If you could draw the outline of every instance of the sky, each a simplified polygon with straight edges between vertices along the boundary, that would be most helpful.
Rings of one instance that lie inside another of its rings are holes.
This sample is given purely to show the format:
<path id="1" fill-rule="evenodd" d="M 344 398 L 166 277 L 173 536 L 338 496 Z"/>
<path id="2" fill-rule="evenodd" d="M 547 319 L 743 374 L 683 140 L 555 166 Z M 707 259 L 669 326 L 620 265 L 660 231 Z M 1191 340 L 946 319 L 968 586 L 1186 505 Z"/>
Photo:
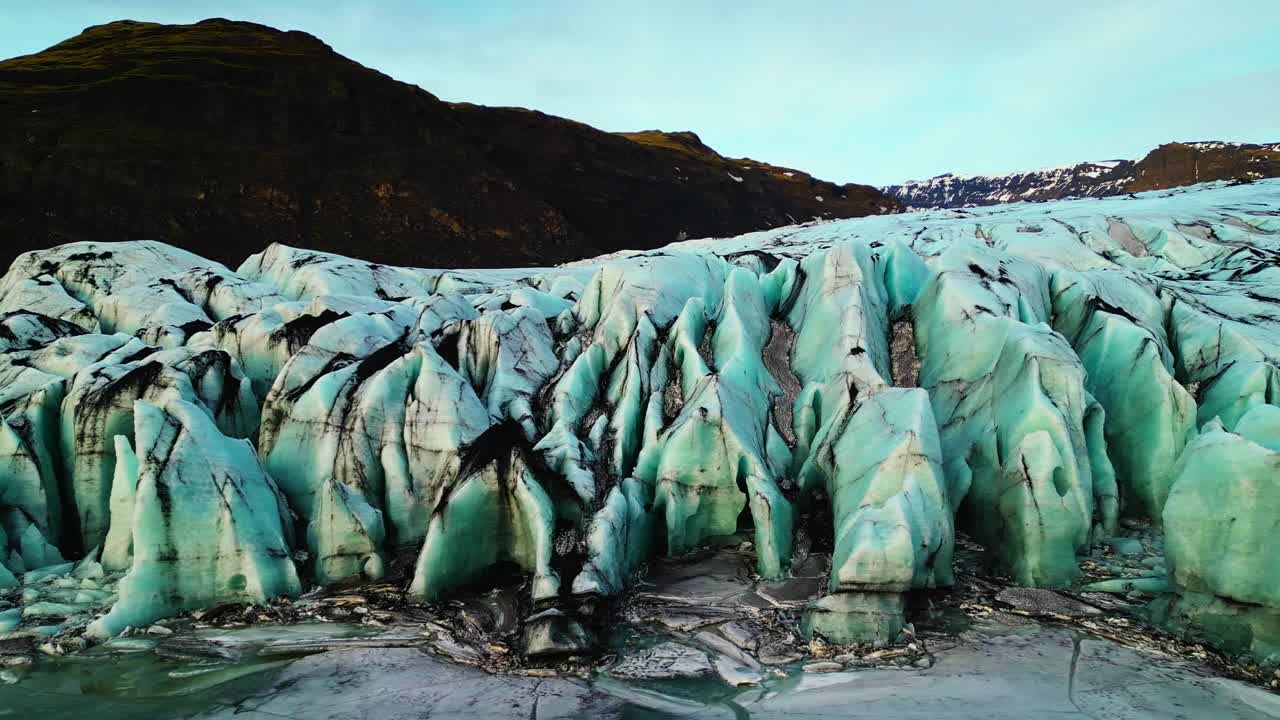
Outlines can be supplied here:
<path id="1" fill-rule="evenodd" d="M 610 130 L 692 130 L 720 153 L 801 169 L 826 180 L 880 185 L 952 172 L 967 174 L 1001 173 L 1092 160 L 1140 157 L 1159 143 L 1178 140 L 1280 141 L 1280 0 L 1099 0 L 1049 1 L 839 0 L 774 2 L 691 0 L 680 2 L 441 1 L 153 0 L 0 0 L 0 58 L 37 52 L 96 24 L 121 19 L 184 23 L 210 17 L 241 19 L 314 34 L 345 56 L 448 100 L 534 108 Z"/>

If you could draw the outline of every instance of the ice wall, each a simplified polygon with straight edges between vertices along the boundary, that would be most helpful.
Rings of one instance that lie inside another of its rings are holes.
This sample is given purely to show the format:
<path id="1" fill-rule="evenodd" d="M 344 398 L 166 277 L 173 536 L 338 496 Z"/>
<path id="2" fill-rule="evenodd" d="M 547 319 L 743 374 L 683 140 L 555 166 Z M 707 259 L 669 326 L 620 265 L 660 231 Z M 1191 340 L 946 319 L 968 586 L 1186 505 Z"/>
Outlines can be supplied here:
<path id="1" fill-rule="evenodd" d="M 127 627 L 140 628 L 177 612 L 229 602 L 264 602 L 269 598 L 300 593 L 300 584 L 291 556 L 288 505 L 271 479 L 264 472 L 249 441 L 224 437 L 205 407 L 173 397 L 157 404 L 141 400 L 135 403 L 133 440 L 137 449 L 120 442 L 116 480 L 129 486 L 113 505 L 113 524 L 126 523 L 131 541 L 129 570 L 117 586 L 119 598 L 108 614 L 89 625 L 88 635 L 101 638 L 114 636 Z"/>
<path id="2" fill-rule="evenodd" d="M 1280 394 L 1280 181 L 1240 186 L 1211 185 L 1139 196 L 921 213 L 806 225 L 613 255 L 549 269 L 460 271 L 396 268 L 276 244 L 232 270 L 160 243 L 80 243 L 24 254 L 0 281 L 0 587 L 28 570 L 100 549 L 106 571 L 127 571 L 116 610 L 95 626 L 100 635 L 201 604 L 295 592 L 304 584 L 382 578 L 401 557 L 413 568 L 405 588 L 417 599 L 436 600 L 512 567 L 530 577 L 529 600 L 570 631 L 578 608 L 626 590 L 651 557 L 719 543 L 751 543 L 761 577 L 787 575 L 802 509 L 822 508 L 832 521 L 830 592 L 806 617 L 809 631 L 845 642 L 895 636 L 909 591 L 948 585 L 956 529 L 985 545 L 999 570 L 1025 585 L 1063 586 L 1075 581 L 1078 552 L 1113 532 L 1121 514 L 1165 524 L 1179 629 L 1249 628 L 1249 649 L 1269 653 L 1275 628 L 1266 553 L 1225 555 L 1271 531 Z"/>
<path id="3" fill-rule="evenodd" d="M 956 243 L 936 258 L 914 309 L 922 386 L 928 390 L 939 426 L 943 463 L 960 526 L 989 548 L 1018 583 L 1036 586 L 1063 586 L 1078 574 L 1076 553 L 1087 547 L 1095 523 L 1103 533 L 1114 530 L 1117 509 L 1115 479 L 1103 442 L 1103 412 L 1085 388 L 1085 369 L 1066 339 L 1049 327 L 1049 277 L 1044 267 L 975 241 Z"/>

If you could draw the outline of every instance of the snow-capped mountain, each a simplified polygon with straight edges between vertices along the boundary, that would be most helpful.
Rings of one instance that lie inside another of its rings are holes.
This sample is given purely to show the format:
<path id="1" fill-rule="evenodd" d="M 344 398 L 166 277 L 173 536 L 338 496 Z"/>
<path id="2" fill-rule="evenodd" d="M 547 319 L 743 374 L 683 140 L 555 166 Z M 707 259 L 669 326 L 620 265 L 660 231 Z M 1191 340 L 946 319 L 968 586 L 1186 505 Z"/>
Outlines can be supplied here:
<path id="1" fill-rule="evenodd" d="M 1012 202 L 1054 199 L 1073 196 L 1095 196 L 1115 194 L 1133 179 L 1134 160 L 1110 160 L 996 175 L 963 175 L 948 173 L 924 180 L 912 181 L 886 187 L 884 191 L 909 209 L 925 208 L 977 206 Z"/>
<path id="2" fill-rule="evenodd" d="M 924 180 L 914 180 L 882 188 L 886 194 L 896 199 L 908 209 L 979 206 L 1024 201 L 1041 201 L 1073 197 L 1094 197 L 1173 187 L 1215 180 L 1250 180 L 1280 175 L 1280 143 L 1248 144 L 1219 141 L 1197 141 L 1162 145 L 1138 160 L 1112 160 L 1088 162 L 1036 170 L 995 175 L 961 175 L 948 173 Z"/>

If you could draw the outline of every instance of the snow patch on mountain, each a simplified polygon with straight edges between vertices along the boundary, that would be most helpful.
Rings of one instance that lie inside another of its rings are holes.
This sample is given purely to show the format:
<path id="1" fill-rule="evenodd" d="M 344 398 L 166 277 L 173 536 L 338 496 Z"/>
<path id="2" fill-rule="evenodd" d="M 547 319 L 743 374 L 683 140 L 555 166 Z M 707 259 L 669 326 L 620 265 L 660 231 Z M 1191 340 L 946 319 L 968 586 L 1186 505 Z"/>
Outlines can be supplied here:
<path id="1" fill-rule="evenodd" d="M 1254 180 L 1277 175 L 1277 158 L 1272 154 L 1280 151 L 1280 143 L 1255 144 L 1221 141 L 1191 141 L 1164 145 L 1135 160 L 1120 159 L 1084 162 L 1034 170 L 999 174 L 969 175 L 949 173 L 922 180 L 914 180 L 882 187 L 882 191 L 898 200 L 907 209 L 971 207 L 1023 201 L 1043 201 L 1081 197 L 1097 197 L 1218 180 Z M 1195 156 L 1189 163 L 1188 153 Z"/>
<path id="2" fill-rule="evenodd" d="M 998 204 L 1018 201 L 1112 195 L 1131 179 L 1134 162 L 1129 160 L 1106 160 L 1045 168 L 1029 171 L 987 175 L 967 175 L 948 173 L 923 180 L 914 180 L 884 187 L 883 191 L 899 200 L 908 210 L 933 207 L 959 207 Z"/>

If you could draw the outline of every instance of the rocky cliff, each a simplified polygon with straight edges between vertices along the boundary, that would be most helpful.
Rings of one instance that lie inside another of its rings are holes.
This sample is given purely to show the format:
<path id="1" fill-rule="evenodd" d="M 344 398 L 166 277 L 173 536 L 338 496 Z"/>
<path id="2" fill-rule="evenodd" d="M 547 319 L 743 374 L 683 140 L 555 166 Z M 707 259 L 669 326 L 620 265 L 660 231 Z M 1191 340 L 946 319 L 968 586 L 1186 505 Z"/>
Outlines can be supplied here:
<path id="1" fill-rule="evenodd" d="M 234 265 L 274 241 L 406 265 L 449 267 L 548 264 L 625 248 L 652 248 L 688 236 L 728 235 L 812 219 L 853 217 L 890 211 L 897 205 L 871 186 L 830 184 L 794 170 L 720 156 L 691 133 L 610 134 L 576 122 L 527 110 L 453 104 L 342 57 L 313 36 L 248 23 L 216 19 L 180 26 L 125 21 L 94 27 L 43 52 L 0 62 L 0 208 L 0 269 L 22 251 L 73 241 L 155 238 Z"/>
<path id="2" fill-rule="evenodd" d="M 1163 189 L 1217 180 L 1252 180 L 1280 176 L 1280 142 L 1259 145 L 1209 141 L 1211 142 L 1169 143 L 1155 149 L 1135 165 L 1132 182 L 1124 189 L 1128 192 Z"/>

